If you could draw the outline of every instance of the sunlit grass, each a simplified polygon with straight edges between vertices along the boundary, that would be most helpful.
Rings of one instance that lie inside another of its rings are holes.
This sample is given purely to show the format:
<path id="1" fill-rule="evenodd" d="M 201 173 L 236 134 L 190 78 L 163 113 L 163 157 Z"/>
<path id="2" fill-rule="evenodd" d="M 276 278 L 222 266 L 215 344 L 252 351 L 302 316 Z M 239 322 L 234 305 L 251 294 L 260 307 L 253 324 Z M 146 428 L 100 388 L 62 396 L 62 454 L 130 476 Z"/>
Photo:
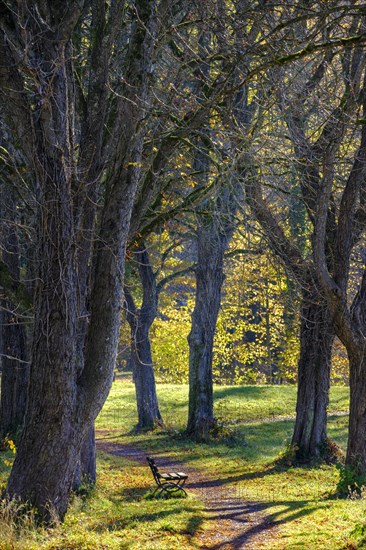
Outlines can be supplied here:
<path id="1" fill-rule="evenodd" d="M 215 412 L 218 419 L 228 426 L 228 434 L 209 444 L 198 445 L 185 438 L 182 432 L 186 423 L 188 386 L 158 385 L 160 407 L 167 424 L 167 429 L 148 434 L 137 434 L 132 431 L 136 421 L 133 386 L 125 383 L 122 390 L 117 380 L 109 401 L 109 412 L 103 411 L 98 421 L 101 427 L 109 430 L 115 441 L 137 445 L 147 454 L 170 455 L 173 460 L 179 460 L 184 466 L 206 471 L 205 477 L 208 487 L 203 486 L 197 494 L 203 498 L 209 489 L 211 479 L 220 481 L 219 494 L 222 499 L 235 496 L 242 502 L 259 502 L 278 529 L 275 541 L 269 540 L 267 549 L 318 548 L 357 548 L 357 533 L 352 534 L 356 525 L 365 522 L 365 504 L 363 500 L 339 500 L 334 497 L 339 476 L 337 468 L 333 465 L 323 465 L 316 467 L 280 468 L 274 463 L 291 438 L 296 400 L 296 387 L 287 386 L 215 387 Z M 328 432 L 330 437 L 345 451 L 347 438 L 348 387 L 332 387 L 328 410 L 329 416 Z M 107 426 L 105 414 L 111 415 L 113 407 L 117 410 L 121 405 L 127 414 Z"/>
<path id="2" fill-rule="evenodd" d="M 290 417 L 295 414 L 297 388 L 293 386 L 274 385 L 276 386 L 214 386 L 214 400 L 215 414 L 219 421 L 232 424 L 267 419 L 272 419 L 279 416 Z M 112 388 L 109 398 L 99 416 L 97 424 L 100 429 L 109 429 L 113 428 L 125 431 L 131 430 L 137 422 L 137 417 L 134 386 L 131 380 L 117 379 Z M 168 384 L 158 384 L 157 389 L 162 416 L 169 428 L 183 429 L 187 421 L 188 385 Z M 336 386 L 331 389 L 328 409 L 329 415 L 333 412 L 344 412 L 348 411 L 349 391 L 346 387 Z"/>
<path id="3" fill-rule="evenodd" d="M 15 549 L 25 550 L 109 549 L 140 548 L 170 550 L 174 548 L 196 548 L 195 544 L 190 540 L 201 526 L 203 519 L 202 506 L 196 498 L 160 500 L 148 500 L 143 497 L 151 487 L 151 476 L 145 466 L 120 457 L 98 452 L 98 485 L 86 499 L 74 495 L 65 522 L 51 529 L 36 527 L 33 521 L 28 521 L 27 529 L 23 526 L 20 530 L 16 527 L 14 517 L 8 512 L 0 515 L 0 533 L 7 533 L 0 537 L 0 550 Z"/>
<path id="4" fill-rule="evenodd" d="M 183 433 L 187 415 L 188 387 L 175 385 L 158 385 L 158 391 L 161 410 L 168 428 L 145 434 L 135 433 L 136 415 L 134 387 L 131 382 L 117 379 L 106 404 L 97 421 L 98 437 L 102 440 L 137 446 L 146 454 L 161 455 L 179 461 L 183 468 L 194 468 L 201 472 L 202 486 L 198 489 L 188 489 L 189 499 L 149 500 L 144 497 L 155 486 L 150 471 L 145 464 L 128 460 L 124 457 L 98 451 L 98 484 L 86 499 L 74 496 L 64 523 L 48 530 L 32 525 L 31 515 L 21 529 L 10 519 L 0 515 L 0 531 L 8 534 L 0 539 L 0 549 L 60 550 L 75 549 L 145 549 L 198 548 L 197 534 L 216 527 L 204 512 L 201 500 L 208 496 L 213 481 L 220 484 L 215 489 L 216 499 L 237 498 L 239 503 L 257 503 L 277 527 L 275 539 L 268 539 L 267 549 L 317 548 L 332 549 L 355 548 L 364 535 L 360 526 L 366 523 L 365 514 L 366 504 L 365 500 L 337 500 L 334 496 L 339 475 L 335 465 L 323 465 L 315 467 L 281 468 L 275 462 L 291 437 L 297 388 L 288 386 L 215 387 L 216 415 L 225 425 L 217 441 L 199 445 L 186 438 Z M 347 417 L 331 413 L 348 411 L 348 388 L 332 388 L 329 410 L 329 436 L 345 450 L 347 435 Z M 9 474 L 13 453 L 0 453 L 0 482 L 4 484 Z"/>

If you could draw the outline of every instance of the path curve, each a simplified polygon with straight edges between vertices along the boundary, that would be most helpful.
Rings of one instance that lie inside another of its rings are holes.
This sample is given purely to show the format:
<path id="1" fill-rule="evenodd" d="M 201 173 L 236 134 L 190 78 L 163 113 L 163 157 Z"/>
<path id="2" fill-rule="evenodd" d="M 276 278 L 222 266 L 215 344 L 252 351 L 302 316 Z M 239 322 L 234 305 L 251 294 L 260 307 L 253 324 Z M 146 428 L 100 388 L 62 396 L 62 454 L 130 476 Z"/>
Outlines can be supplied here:
<path id="1" fill-rule="evenodd" d="M 189 476 L 186 486 L 188 490 L 196 495 L 204 503 L 207 516 L 204 521 L 209 524 L 205 531 L 195 533 L 195 540 L 202 549 L 219 550 L 229 550 L 270 548 L 270 542 L 276 538 L 277 529 L 265 512 L 266 505 L 247 501 L 236 497 L 234 490 L 226 488 L 220 484 L 220 480 L 211 478 L 203 471 L 186 467 L 166 456 L 154 453 L 159 467 L 164 468 L 184 469 Z M 147 466 L 145 453 L 140 449 L 131 445 L 116 443 L 102 439 L 97 439 L 96 443 L 97 449 L 115 455 L 124 457 Z"/>

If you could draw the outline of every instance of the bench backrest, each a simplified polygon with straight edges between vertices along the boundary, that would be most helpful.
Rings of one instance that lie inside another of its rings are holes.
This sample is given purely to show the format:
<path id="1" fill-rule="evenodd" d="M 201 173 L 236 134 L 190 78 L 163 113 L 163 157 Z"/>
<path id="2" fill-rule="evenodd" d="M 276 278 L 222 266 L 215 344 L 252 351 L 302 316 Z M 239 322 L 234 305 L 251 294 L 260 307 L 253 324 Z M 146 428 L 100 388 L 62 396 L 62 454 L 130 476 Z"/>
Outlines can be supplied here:
<path id="1" fill-rule="evenodd" d="M 155 480 L 158 484 L 160 476 L 154 459 L 150 457 L 146 456 L 147 461 L 150 467 L 154 477 Z"/>

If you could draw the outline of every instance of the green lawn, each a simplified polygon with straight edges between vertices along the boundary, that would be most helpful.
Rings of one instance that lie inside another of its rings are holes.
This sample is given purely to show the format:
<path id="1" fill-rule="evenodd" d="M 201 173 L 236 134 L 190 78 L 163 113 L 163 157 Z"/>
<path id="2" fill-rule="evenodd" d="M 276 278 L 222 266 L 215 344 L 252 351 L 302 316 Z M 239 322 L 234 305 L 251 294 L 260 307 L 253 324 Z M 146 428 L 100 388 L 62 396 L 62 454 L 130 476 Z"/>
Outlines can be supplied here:
<path id="1" fill-rule="evenodd" d="M 271 419 L 276 416 L 282 416 L 286 417 L 295 415 L 296 395 L 297 390 L 295 386 L 275 385 L 277 386 L 215 386 L 214 391 L 214 398 L 215 414 L 218 419 L 230 424 Z M 98 428 L 131 430 L 136 422 L 136 410 L 134 386 L 127 378 L 120 378 L 114 383 L 107 402 L 98 418 Z M 168 384 L 158 384 L 157 389 L 161 411 L 168 428 L 184 429 L 187 417 L 188 385 Z M 330 397 L 329 412 L 348 411 L 348 387 L 332 387 Z"/>
<path id="2" fill-rule="evenodd" d="M 180 460 L 183 466 L 204 470 L 206 478 L 220 479 L 222 492 L 228 491 L 248 501 L 259 502 L 278 527 L 276 540 L 269 543 L 268 549 L 317 548 L 341 549 L 362 548 L 362 526 L 365 522 L 365 500 L 339 500 L 333 497 L 339 475 L 335 466 L 292 468 L 279 468 L 274 464 L 291 436 L 296 395 L 296 387 L 281 386 L 215 387 L 216 415 L 225 425 L 218 440 L 209 444 L 198 445 L 184 438 L 182 431 L 186 422 L 188 387 L 180 385 L 158 385 L 158 392 L 162 413 L 168 428 L 148 434 L 137 434 L 132 431 L 137 419 L 133 383 L 117 378 L 106 405 L 96 421 L 100 436 L 108 441 L 132 444 L 147 453 L 161 453 Z M 151 475 L 146 466 L 104 453 L 98 453 L 98 485 L 87 499 L 74 498 L 64 524 L 51 530 L 34 529 L 25 522 L 20 538 L 6 526 L 7 542 L 0 542 L 0 548 L 34 549 L 141 548 L 146 549 L 197 548 L 196 533 L 210 527 L 198 494 L 191 493 L 188 499 L 178 499 L 163 501 L 147 500 L 143 497 L 152 485 Z M 348 388 L 337 387 L 332 389 L 329 407 L 329 436 L 345 449 L 347 433 L 347 416 L 331 415 L 336 412 L 346 412 L 348 405 Z M 9 469 L 9 464 L 2 464 L 1 481 L 5 482 Z M 0 525 L 0 532 L 5 532 L 5 526 Z M 11 452 L 5 456 L 11 461 Z"/>

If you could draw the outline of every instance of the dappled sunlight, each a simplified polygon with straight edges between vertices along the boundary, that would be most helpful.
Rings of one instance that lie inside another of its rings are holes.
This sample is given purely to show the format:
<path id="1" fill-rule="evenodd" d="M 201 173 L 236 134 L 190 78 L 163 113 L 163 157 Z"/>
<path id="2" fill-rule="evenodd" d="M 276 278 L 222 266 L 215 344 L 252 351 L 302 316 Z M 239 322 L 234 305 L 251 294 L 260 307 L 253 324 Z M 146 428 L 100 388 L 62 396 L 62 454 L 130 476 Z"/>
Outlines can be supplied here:
<path id="1" fill-rule="evenodd" d="M 209 515 L 194 515 L 187 521 L 199 526 L 192 539 L 210 548 L 226 548 L 225 543 L 239 548 L 243 541 L 250 546 L 250 539 L 261 540 L 270 537 L 269 549 L 286 548 L 286 536 L 293 540 L 311 540 L 314 545 L 325 538 L 321 526 L 325 516 L 334 527 L 333 540 L 346 540 L 350 531 L 350 509 L 361 518 L 361 504 L 353 502 L 332 500 L 340 475 L 334 465 L 302 466 L 282 466 L 277 463 L 292 435 L 294 414 L 287 415 L 295 403 L 296 387 L 249 386 L 243 387 L 215 387 L 215 409 L 221 416 L 224 437 L 212 438 L 208 443 L 198 444 L 186 437 L 184 432 L 187 406 L 187 387 L 169 385 L 169 389 L 160 387 L 162 407 L 168 427 L 144 433 L 136 433 L 129 430 L 133 425 L 133 408 L 125 405 L 131 397 L 131 388 L 115 387 L 110 407 L 118 404 L 130 414 L 121 427 L 112 422 L 110 426 L 104 424 L 99 443 L 111 445 L 111 449 L 120 447 L 120 458 L 142 461 L 126 472 L 127 480 L 122 480 L 118 490 L 111 490 L 110 498 L 131 505 L 155 486 L 145 463 L 145 455 L 152 455 L 164 465 L 178 465 L 189 474 L 187 485 L 188 494 L 204 501 Z M 345 446 L 347 435 L 347 417 L 345 413 L 349 391 L 345 388 L 336 388 L 329 406 L 329 437 L 341 446 Z M 159 511 L 162 522 L 174 516 L 166 512 L 165 505 L 176 507 L 176 503 L 159 503 L 159 508 L 153 511 L 159 524 Z M 331 510 L 335 508 L 341 510 L 344 525 L 338 534 Z M 214 533 L 218 515 L 226 528 L 220 524 L 222 533 L 215 542 Z M 309 534 L 305 525 L 318 523 L 319 527 Z M 150 517 L 150 512 L 141 512 L 141 522 Z M 181 509 L 176 513 L 181 516 L 186 512 Z M 235 536 L 231 531 L 235 524 Z M 189 501 L 184 505 L 190 507 Z"/>
<path id="2" fill-rule="evenodd" d="M 69 0 L 6 0 L 0 8 L 0 131 L 0 550 L 227 550 L 366 549 L 366 5 L 362 0 L 266 1 Z"/>
<path id="3" fill-rule="evenodd" d="M 215 535 L 213 535 L 213 543 L 209 548 L 218 550 L 222 547 L 240 548 L 250 544 L 253 536 L 260 540 L 260 534 L 272 531 L 276 532 L 278 527 L 284 522 L 288 523 L 311 513 L 316 509 L 316 506 L 310 505 L 307 501 L 297 502 L 277 502 L 262 504 L 261 505 L 234 501 L 234 502 L 220 504 L 210 507 L 210 512 L 214 514 L 205 519 L 208 523 L 212 522 L 211 529 L 214 533 L 214 523 L 217 519 L 217 514 L 220 514 L 220 518 L 224 521 L 234 522 L 236 528 L 234 533 L 230 532 L 229 540 L 214 543 Z M 270 537 L 271 545 L 273 542 L 273 536 Z"/>

